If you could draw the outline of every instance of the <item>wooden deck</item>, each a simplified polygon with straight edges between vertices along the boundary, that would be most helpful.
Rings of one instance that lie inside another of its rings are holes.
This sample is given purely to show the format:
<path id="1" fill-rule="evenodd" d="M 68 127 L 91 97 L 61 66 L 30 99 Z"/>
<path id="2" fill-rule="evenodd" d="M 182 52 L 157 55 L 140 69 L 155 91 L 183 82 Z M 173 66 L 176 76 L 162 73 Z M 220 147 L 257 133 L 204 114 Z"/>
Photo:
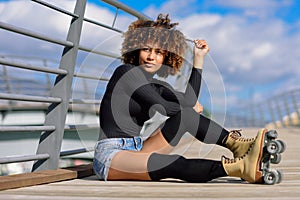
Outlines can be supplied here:
<path id="1" fill-rule="evenodd" d="M 248 184 L 235 178 L 223 178 L 217 179 L 209 183 L 202 184 L 181 182 L 177 180 L 166 180 L 158 182 L 128 181 L 98 181 L 94 175 L 86 178 L 63 181 L 53 183 L 0 191 L 0 199 L 16 199 L 29 200 L 40 199 L 38 200 L 50 199 L 61 200 L 70 199 L 74 200 L 79 199 L 85 199 L 90 200 L 97 199 L 139 199 L 143 198 L 152 199 L 183 199 L 187 198 L 192 199 L 278 199 L 300 199 L 300 129 L 279 129 L 279 138 L 285 141 L 287 145 L 286 151 L 282 156 L 282 162 L 277 165 L 273 165 L 274 168 L 279 169 L 283 172 L 284 176 L 283 180 L 281 184 L 273 185 Z M 189 142 L 191 138 L 187 136 L 181 142 L 180 148 L 176 149 L 178 153 L 183 152 L 186 157 L 201 157 L 219 159 L 221 155 L 232 156 L 228 150 L 212 145 L 204 145 L 196 141 Z M 250 136 L 256 133 L 257 129 L 246 129 L 242 131 Z"/>

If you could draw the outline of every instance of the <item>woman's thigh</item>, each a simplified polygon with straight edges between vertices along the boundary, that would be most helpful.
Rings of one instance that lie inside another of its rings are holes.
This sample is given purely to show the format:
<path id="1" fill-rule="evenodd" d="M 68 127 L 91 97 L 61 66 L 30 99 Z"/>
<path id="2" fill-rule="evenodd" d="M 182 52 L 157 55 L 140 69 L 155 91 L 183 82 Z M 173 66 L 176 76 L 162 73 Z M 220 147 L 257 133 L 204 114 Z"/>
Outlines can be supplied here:
<path id="1" fill-rule="evenodd" d="M 155 152 L 157 153 L 168 154 L 174 147 L 170 146 L 164 138 L 159 129 L 148 139 L 144 143 L 143 148 L 139 151 L 130 151 L 124 150 L 117 153 L 113 158 L 110 167 L 108 175 L 108 180 L 151 180 L 148 174 L 147 166 L 148 160 L 151 154 Z"/>

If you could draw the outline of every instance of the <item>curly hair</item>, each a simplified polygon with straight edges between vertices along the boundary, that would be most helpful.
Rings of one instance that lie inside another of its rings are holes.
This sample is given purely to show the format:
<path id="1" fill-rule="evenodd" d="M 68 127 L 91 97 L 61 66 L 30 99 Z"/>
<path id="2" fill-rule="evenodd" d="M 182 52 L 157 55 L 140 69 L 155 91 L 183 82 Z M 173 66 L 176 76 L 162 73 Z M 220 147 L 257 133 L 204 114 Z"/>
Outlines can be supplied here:
<path id="1" fill-rule="evenodd" d="M 130 24 L 127 31 L 123 35 L 124 39 L 122 44 L 122 48 L 121 52 L 122 56 L 122 61 L 126 64 L 132 64 L 138 66 L 139 64 L 139 53 L 141 48 L 149 42 L 153 43 L 161 48 L 167 52 L 164 59 L 163 66 L 156 74 L 161 77 L 166 77 L 171 74 L 172 75 L 176 74 L 180 69 L 182 65 L 185 52 L 187 45 L 184 34 L 178 30 L 174 28 L 179 23 L 171 23 L 168 14 L 165 16 L 160 14 L 155 21 L 147 20 L 142 20 L 140 19 Z"/>

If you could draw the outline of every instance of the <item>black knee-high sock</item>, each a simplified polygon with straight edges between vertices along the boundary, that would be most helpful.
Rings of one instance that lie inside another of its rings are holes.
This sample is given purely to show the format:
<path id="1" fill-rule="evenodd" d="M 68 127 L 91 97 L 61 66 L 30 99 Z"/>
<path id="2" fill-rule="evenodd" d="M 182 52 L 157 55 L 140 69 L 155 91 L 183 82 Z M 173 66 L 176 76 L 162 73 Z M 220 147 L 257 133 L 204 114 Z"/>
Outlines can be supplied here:
<path id="1" fill-rule="evenodd" d="M 174 178 L 189 182 L 207 182 L 215 178 L 227 176 L 226 172 L 225 172 L 223 167 L 221 161 L 217 161 L 202 159 L 187 159 L 182 156 L 178 155 L 166 155 L 154 153 L 149 157 L 147 166 L 149 175 L 152 180 L 157 181 L 166 178 Z"/>
<path id="2" fill-rule="evenodd" d="M 204 116 L 197 113 L 191 108 L 184 108 L 181 112 L 169 118 L 161 129 L 162 133 L 169 144 L 173 146 L 177 145 L 182 136 L 187 132 L 191 134 L 200 141 L 204 142 L 208 144 L 217 144 L 225 147 L 224 140 L 228 135 L 230 133 L 224 128 L 212 120 L 211 120 Z"/>

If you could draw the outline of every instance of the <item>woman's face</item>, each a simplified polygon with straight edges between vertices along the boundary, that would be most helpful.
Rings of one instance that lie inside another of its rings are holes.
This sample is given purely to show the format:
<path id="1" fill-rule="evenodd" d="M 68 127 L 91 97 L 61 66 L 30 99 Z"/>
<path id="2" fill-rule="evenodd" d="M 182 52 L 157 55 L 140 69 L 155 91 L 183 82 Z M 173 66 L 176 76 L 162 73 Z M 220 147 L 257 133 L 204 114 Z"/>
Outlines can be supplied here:
<path id="1" fill-rule="evenodd" d="M 157 48 L 156 48 L 151 45 L 146 45 L 142 48 L 141 49 L 139 55 L 139 64 L 146 72 L 154 74 L 155 73 L 160 69 L 163 63 L 165 56 L 166 52 L 164 50 Z"/>

